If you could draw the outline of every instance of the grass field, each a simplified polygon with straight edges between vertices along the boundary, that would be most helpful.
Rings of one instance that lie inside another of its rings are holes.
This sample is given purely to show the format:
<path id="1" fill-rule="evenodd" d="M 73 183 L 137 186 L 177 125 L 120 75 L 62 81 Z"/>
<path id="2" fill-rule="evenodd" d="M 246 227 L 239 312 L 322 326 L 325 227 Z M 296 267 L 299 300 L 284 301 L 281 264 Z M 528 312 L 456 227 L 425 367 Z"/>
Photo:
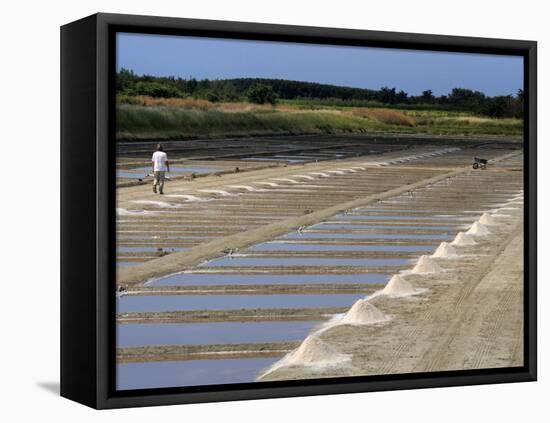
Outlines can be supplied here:
<path id="1" fill-rule="evenodd" d="M 132 97 L 119 100 L 117 107 L 117 139 L 133 140 L 144 139 L 171 139 L 193 137 L 248 136 L 270 134 L 359 133 L 397 133 L 451 135 L 468 135 L 521 137 L 523 129 L 523 121 L 519 119 L 496 119 L 477 116 L 463 112 L 436 110 L 406 110 L 371 107 L 347 107 L 295 104 L 287 102 L 275 106 L 246 103 L 213 103 L 206 100 L 184 99 L 156 99 L 149 97 Z"/>

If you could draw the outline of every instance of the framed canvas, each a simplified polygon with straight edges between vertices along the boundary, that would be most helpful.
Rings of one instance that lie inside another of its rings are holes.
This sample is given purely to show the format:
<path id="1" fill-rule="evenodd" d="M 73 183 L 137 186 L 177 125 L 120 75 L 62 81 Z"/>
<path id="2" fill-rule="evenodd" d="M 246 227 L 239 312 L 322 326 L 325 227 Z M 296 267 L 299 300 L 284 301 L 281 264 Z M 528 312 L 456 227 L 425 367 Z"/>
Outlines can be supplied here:
<path id="1" fill-rule="evenodd" d="M 109 408 L 528 381 L 536 381 L 536 42 L 524 41 L 107 14 L 97 14 L 61 27 L 61 395 L 95 408 Z"/>

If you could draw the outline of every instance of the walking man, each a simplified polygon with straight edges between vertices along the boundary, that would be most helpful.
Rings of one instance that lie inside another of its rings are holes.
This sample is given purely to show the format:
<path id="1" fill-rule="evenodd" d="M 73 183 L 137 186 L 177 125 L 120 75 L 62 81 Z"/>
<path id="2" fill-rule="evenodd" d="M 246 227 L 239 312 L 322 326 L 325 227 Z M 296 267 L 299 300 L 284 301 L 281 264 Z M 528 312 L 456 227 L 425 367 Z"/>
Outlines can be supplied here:
<path id="1" fill-rule="evenodd" d="M 152 159 L 152 163 L 154 179 L 153 184 L 153 192 L 157 194 L 157 186 L 159 194 L 163 194 L 164 183 L 165 179 L 165 174 L 170 171 L 169 166 L 167 155 L 163 150 L 162 144 L 157 144 L 157 151 L 153 154 Z"/>

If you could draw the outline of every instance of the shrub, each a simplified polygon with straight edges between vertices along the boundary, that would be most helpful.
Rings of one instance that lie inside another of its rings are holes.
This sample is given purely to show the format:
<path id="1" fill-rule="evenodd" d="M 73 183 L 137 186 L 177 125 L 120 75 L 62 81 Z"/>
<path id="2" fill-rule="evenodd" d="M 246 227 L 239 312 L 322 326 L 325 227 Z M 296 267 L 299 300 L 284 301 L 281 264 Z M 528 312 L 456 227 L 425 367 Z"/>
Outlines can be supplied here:
<path id="1" fill-rule="evenodd" d="M 158 98 L 165 98 L 182 97 L 183 93 L 175 87 L 157 82 L 139 82 L 135 84 L 134 93 L 138 95 L 143 95 Z"/>

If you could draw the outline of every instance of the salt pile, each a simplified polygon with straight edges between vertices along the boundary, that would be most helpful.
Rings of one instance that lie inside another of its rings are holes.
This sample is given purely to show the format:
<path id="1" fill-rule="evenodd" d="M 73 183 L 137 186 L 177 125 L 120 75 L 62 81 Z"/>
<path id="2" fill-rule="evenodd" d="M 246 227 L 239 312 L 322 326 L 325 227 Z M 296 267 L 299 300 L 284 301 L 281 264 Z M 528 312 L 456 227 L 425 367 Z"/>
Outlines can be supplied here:
<path id="1" fill-rule="evenodd" d="M 387 295 L 399 295 L 397 296 L 411 295 L 417 293 L 417 292 L 410 282 L 407 281 L 402 277 L 398 275 L 394 275 L 387 284 L 381 293 Z"/>
<path id="2" fill-rule="evenodd" d="M 130 210 L 123 208 L 117 208 L 116 211 L 117 216 L 125 216 L 146 215 L 158 215 L 158 213 L 152 211 L 140 210 Z"/>
<path id="3" fill-rule="evenodd" d="M 455 238 L 451 243 L 451 245 L 456 246 L 469 246 L 476 245 L 475 241 L 471 235 L 468 235 L 463 232 L 459 232 Z"/>
<path id="4" fill-rule="evenodd" d="M 218 194 L 221 196 L 235 196 L 239 194 L 232 194 L 228 192 L 223 190 L 207 189 L 203 189 L 198 191 L 208 193 Z"/>
<path id="5" fill-rule="evenodd" d="M 480 217 L 479 222 L 484 225 L 497 225 L 498 223 L 495 218 L 491 214 L 487 213 L 482 213 L 484 214 Z"/>
<path id="6" fill-rule="evenodd" d="M 287 182 L 293 184 L 298 184 L 301 183 L 293 179 L 287 178 L 272 178 L 272 180 L 284 182 Z"/>
<path id="7" fill-rule="evenodd" d="M 482 224 L 478 222 L 480 221 L 476 221 L 466 233 L 466 234 L 476 236 L 485 236 L 490 234 L 489 230 Z"/>
<path id="8" fill-rule="evenodd" d="M 350 359 L 350 357 L 344 354 L 339 353 L 335 348 L 331 346 L 315 335 L 309 335 L 302 343 L 300 347 L 290 353 L 282 360 L 281 365 L 324 365 L 339 364 Z"/>
<path id="9" fill-rule="evenodd" d="M 432 257 L 441 258 L 446 258 L 456 256 L 456 249 L 448 243 L 443 241 L 432 255 Z"/>
<path id="10" fill-rule="evenodd" d="M 264 192 L 268 191 L 268 190 L 261 188 L 255 188 L 251 186 L 243 185 L 228 185 L 229 188 L 238 189 L 243 189 L 250 192 Z"/>
<path id="11" fill-rule="evenodd" d="M 142 204 L 156 206 L 160 208 L 179 208 L 184 206 L 181 204 L 177 204 L 160 201 L 146 200 L 134 200 L 131 202 L 138 204 Z"/>
<path id="12" fill-rule="evenodd" d="M 432 259 L 428 256 L 423 255 L 419 259 L 417 263 L 413 269 L 412 269 L 411 273 L 434 273 L 442 271 L 441 267 Z"/>
<path id="13" fill-rule="evenodd" d="M 166 195 L 166 197 L 175 198 L 182 198 L 188 201 L 189 202 L 203 202 L 210 201 L 210 199 L 202 198 L 193 195 L 183 194 L 169 194 L 171 195 Z"/>
<path id="14" fill-rule="evenodd" d="M 355 324 L 360 325 L 371 324 L 381 322 L 388 320 L 388 317 L 386 316 L 377 308 L 366 299 L 360 299 L 354 304 L 348 312 L 347 311 L 340 321 L 339 324 Z"/>
<path id="15" fill-rule="evenodd" d="M 307 175 L 293 175 L 291 176 L 296 177 L 303 178 L 308 180 L 312 180 L 316 179 L 312 177 Z"/>

